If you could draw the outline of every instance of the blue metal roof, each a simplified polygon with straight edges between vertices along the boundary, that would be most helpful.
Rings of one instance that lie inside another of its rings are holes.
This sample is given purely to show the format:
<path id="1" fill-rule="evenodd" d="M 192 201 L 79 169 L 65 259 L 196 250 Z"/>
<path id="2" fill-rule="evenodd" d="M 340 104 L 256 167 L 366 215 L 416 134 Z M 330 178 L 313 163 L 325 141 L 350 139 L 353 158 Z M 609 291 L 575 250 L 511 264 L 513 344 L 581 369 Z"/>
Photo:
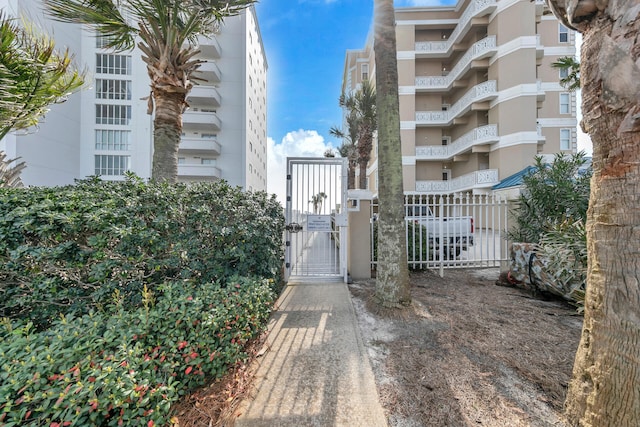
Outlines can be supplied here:
<path id="1" fill-rule="evenodd" d="M 492 190 L 496 190 L 520 186 L 523 182 L 523 177 L 531 172 L 537 168 L 534 166 L 529 166 L 524 169 L 502 180 L 497 184 L 492 187 Z"/>

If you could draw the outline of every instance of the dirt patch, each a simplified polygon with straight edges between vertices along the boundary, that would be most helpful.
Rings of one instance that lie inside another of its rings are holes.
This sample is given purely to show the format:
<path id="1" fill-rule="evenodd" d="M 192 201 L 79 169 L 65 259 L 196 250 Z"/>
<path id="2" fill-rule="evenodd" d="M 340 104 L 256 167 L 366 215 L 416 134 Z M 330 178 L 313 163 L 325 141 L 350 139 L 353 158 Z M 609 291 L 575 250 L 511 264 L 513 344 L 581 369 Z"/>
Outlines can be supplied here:
<path id="1" fill-rule="evenodd" d="M 444 279 L 428 271 L 411 274 L 413 305 L 402 316 L 384 317 L 377 315 L 371 299 L 375 289 L 375 280 L 357 282 L 349 286 L 364 340 L 374 371 L 381 401 L 392 427 L 436 426 L 564 426 L 561 416 L 562 408 L 582 325 L 582 318 L 576 315 L 575 309 L 560 301 L 547 301 L 534 298 L 524 290 L 494 285 L 500 272 L 496 269 L 479 270 L 446 270 Z"/>

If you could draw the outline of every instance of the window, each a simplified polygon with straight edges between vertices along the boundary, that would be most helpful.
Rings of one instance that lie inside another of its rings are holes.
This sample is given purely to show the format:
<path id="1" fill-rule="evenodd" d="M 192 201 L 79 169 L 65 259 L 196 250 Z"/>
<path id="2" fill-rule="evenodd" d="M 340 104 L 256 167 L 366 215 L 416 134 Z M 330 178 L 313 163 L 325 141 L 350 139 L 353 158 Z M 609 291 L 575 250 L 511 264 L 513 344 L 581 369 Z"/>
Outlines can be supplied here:
<path id="1" fill-rule="evenodd" d="M 131 131 L 119 130 L 99 130 L 95 130 L 95 149 L 100 150 L 110 150 L 125 151 L 130 148 L 130 141 Z"/>
<path id="2" fill-rule="evenodd" d="M 570 150 L 571 148 L 571 129 L 561 129 L 560 132 L 560 150 Z"/>
<path id="3" fill-rule="evenodd" d="M 185 164 L 186 162 L 186 158 L 182 157 L 180 157 L 178 158 L 178 162 L 179 166 L 181 164 Z"/>
<path id="4" fill-rule="evenodd" d="M 129 168 L 129 156 L 113 155 L 95 155 L 95 175 L 100 176 L 122 176 Z"/>
<path id="5" fill-rule="evenodd" d="M 123 125 L 129 125 L 131 120 L 131 106 L 123 105 L 114 105 L 96 104 L 96 124 Z"/>
<path id="6" fill-rule="evenodd" d="M 563 68 L 559 70 L 559 75 L 560 79 L 566 79 L 569 75 L 569 69 L 567 68 Z"/>
<path id="7" fill-rule="evenodd" d="M 213 139 L 217 138 L 217 134 L 209 133 L 202 133 L 201 136 L 202 139 Z"/>
<path id="8" fill-rule="evenodd" d="M 449 145 L 451 137 L 447 136 L 443 136 L 441 140 L 441 144 L 442 146 L 446 146 Z"/>
<path id="9" fill-rule="evenodd" d="M 560 93 L 559 97 L 560 99 L 560 114 L 569 114 L 571 113 L 570 104 L 570 94 L 565 92 L 566 93 Z"/>
<path id="10" fill-rule="evenodd" d="M 126 100 L 131 100 L 131 89 L 132 85 L 130 80 L 99 79 L 96 79 L 96 98 L 101 99 Z"/>
<path id="11" fill-rule="evenodd" d="M 96 48 L 106 48 L 109 43 L 114 40 L 114 38 L 110 36 L 100 35 L 97 36 L 96 37 Z"/>
<path id="12" fill-rule="evenodd" d="M 567 43 L 569 40 L 569 29 L 562 24 L 559 24 L 559 42 L 562 43 Z"/>
<path id="13" fill-rule="evenodd" d="M 445 170 L 442 170 L 442 180 L 445 181 L 449 181 L 450 179 L 450 177 L 451 171 L 447 169 L 443 169 Z"/>
<path id="14" fill-rule="evenodd" d="M 201 160 L 201 164 L 204 165 L 214 165 L 215 163 L 215 159 L 209 158 L 202 158 Z"/>
<path id="15" fill-rule="evenodd" d="M 132 66 L 131 56 L 126 55 L 98 54 L 96 54 L 96 73 L 112 74 L 119 75 L 130 75 Z"/>
<path id="16" fill-rule="evenodd" d="M 361 64 L 361 77 L 362 81 L 366 81 L 369 80 L 369 64 Z"/>

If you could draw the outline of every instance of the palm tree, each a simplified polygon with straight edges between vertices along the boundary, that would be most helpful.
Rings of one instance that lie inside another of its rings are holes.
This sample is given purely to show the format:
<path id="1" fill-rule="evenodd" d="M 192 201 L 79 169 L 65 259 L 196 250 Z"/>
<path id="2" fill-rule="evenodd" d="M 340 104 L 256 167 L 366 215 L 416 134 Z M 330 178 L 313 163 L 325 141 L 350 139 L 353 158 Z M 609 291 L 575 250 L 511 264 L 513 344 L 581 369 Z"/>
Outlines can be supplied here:
<path id="1" fill-rule="evenodd" d="M 329 131 L 330 134 L 338 138 L 344 139 L 338 150 L 341 157 L 348 159 L 348 189 L 355 189 L 355 171 L 358 164 L 358 153 L 355 142 L 357 141 L 358 129 L 358 118 L 355 111 L 351 111 L 347 117 L 346 121 L 347 127 L 347 132 L 334 126 Z"/>
<path id="2" fill-rule="evenodd" d="M 308 202 L 313 204 L 313 210 L 314 214 L 318 214 L 321 210 L 321 209 L 323 202 L 327 197 L 326 193 L 322 192 L 319 192 L 319 193 L 311 197 L 313 198 Z"/>
<path id="3" fill-rule="evenodd" d="M 18 25 L 15 19 L 10 18 L 0 11 L 0 140 L 13 130 L 25 129 L 36 125 L 52 103 L 63 102 L 70 93 L 84 84 L 84 73 L 79 72 L 72 64 L 72 58 L 67 51 L 60 53 L 56 51 L 53 41 L 44 34 L 40 34 L 24 20 L 24 25 Z M 21 187 L 20 173 L 26 166 L 24 162 L 16 163 L 18 159 L 7 159 L 6 154 L 0 150 L 0 187 Z"/>
<path id="4" fill-rule="evenodd" d="M 577 352 L 565 406 L 570 426 L 636 426 L 640 425 L 640 296 L 640 196 L 640 76 L 640 23 L 637 0 L 592 2 L 582 1 L 550 0 L 549 5 L 557 17 L 567 26 L 583 33 L 581 68 L 583 127 L 593 142 L 593 170 L 590 199 L 586 225 L 588 256 L 587 286 L 582 336 Z"/>
<path id="5" fill-rule="evenodd" d="M 561 86 L 570 91 L 574 91 L 580 89 L 580 64 L 575 57 L 564 56 L 566 57 L 561 57 L 556 61 L 551 64 L 552 67 L 561 70 L 566 71 L 566 76 L 561 78 L 560 81 Z"/>
<path id="6" fill-rule="evenodd" d="M 378 263 L 375 298 L 381 306 L 389 308 L 408 305 L 411 301 L 407 259 L 402 164 L 399 109 L 398 78 L 396 54 L 395 15 L 392 0 L 375 0 L 374 5 L 375 26 L 374 31 L 374 49 L 376 65 L 377 102 L 379 117 L 378 152 L 379 176 L 378 194 L 379 202 L 378 237 Z"/>
<path id="7" fill-rule="evenodd" d="M 147 66 L 151 90 L 148 102 L 148 114 L 154 113 L 154 148 L 152 174 L 154 180 L 173 182 L 177 180 L 177 157 L 182 129 L 182 114 L 187 107 L 186 98 L 192 87 L 202 61 L 196 58 L 199 52 L 196 44 L 198 36 L 211 36 L 223 18 L 237 14 L 257 0 L 42 0 L 48 11 L 54 18 L 63 22 L 85 24 L 109 40 L 107 47 L 120 51 L 132 49 L 137 45 Z"/>
<path id="8" fill-rule="evenodd" d="M 368 81 L 363 81 L 361 88 L 357 90 L 355 94 L 351 95 L 342 94 L 339 101 L 341 107 L 346 108 L 349 113 L 348 120 L 352 117 L 353 123 L 357 132 L 357 141 L 355 141 L 358 154 L 358 164 L 360 168 L 359 183 L 359 189 L 366 189 L 367 177 L 366 171 L 370 158 L 373 145 L 373 137 L 377 127 L 376 98 L 376 91 L 372 84 Z"/>
<path id="9" fill-rule="evenodd" d="M 0 10 L 0 140 L 12 130 L 25 129 L 37 124 L 39 120 L 48 110 L 52 103 L 63 102 L 69 94 L 84 84 L 84 73 L 79 72 L 73 65 L 73 58 L 68 51 L 56 52 L 54 42 L 46 35 L 40 34 L 32 27 L 17 24 L 15 19 L 8 17 Z"/>

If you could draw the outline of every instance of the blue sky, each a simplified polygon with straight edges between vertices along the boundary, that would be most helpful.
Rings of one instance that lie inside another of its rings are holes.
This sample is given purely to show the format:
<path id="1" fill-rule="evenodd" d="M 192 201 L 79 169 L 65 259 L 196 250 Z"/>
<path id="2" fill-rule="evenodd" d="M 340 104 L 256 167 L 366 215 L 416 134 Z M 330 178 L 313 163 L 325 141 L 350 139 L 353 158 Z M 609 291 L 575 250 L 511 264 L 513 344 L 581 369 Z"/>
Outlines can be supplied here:
<path id="1" fill-rule="evenodd" d="M 331 126 L 340 124 L 340 112 L 337 99 L 340 95 L 341 75 L 346 49 L 363 47 L 372 19 L 372 0 L 338 0 L 330 2 L 319 0 L 261 0 L 257 6 L 257 13 L 269 65 L 268 84 L 268 135 L 279 143 L 289 131 L 306 130 L 316 130 L 326 138 Z"/>

